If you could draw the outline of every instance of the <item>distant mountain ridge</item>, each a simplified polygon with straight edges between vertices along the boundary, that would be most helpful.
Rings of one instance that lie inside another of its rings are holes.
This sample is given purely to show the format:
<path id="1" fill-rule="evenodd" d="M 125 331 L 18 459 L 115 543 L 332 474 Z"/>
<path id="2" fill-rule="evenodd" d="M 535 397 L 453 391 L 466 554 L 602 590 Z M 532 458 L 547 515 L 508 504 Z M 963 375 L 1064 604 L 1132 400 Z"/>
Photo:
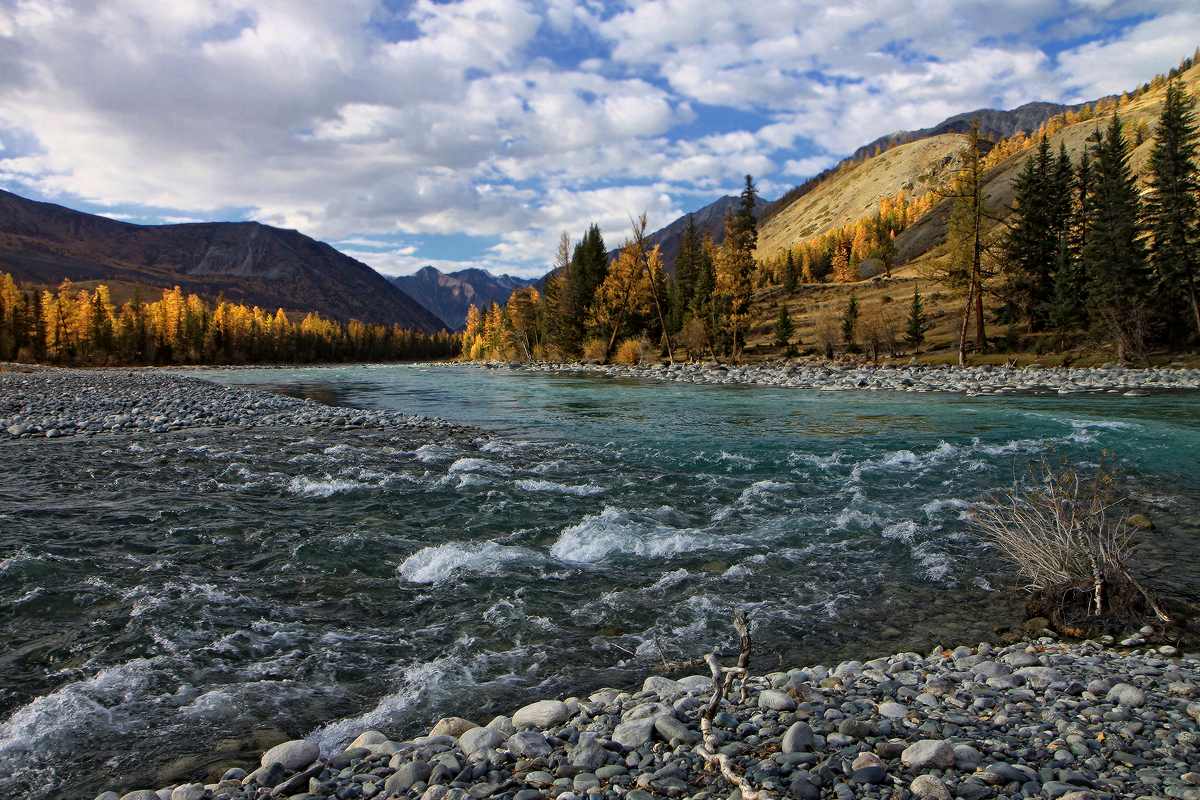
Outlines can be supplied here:
<path id="1" fill-rule="evenodd" d="M 525 279 L 508 275 L 495 275 L 483 269 L 471 268 L 445 273 L 432 266 L 426 266 L 411 275 L 390 277 L 390 281 L 438 317 L 453 331 L 464 327 L 468 308 L 472 304 L 484 310 L 493 303 L 504 305 L 513 290 L 519 288 L 537 284 L 537 279 Z"/>
<path id="2" fill-rule="evenodd" d="M 673 273 L 676 259 L 678 255 L 689 216 L 693 217 L 702 240 L 706 234 L 712 237 L 714 244 L 720 244 L 724 239 L 724 220 L 726 213 L 737 206 L 740 201 L 738 196 L 726 195 L 703 207 L 678 218 L 664 227 L 647 236 L 647 241 L 651 247 L 655 245 L 660 245 L 664 268 L 669 273 Z M 760 199 L 754 214 L 760 218 L 766 213 L 773 201 Z M 614 249 L 609 252 L 610 259 L 615 258 L 620 249 Z"/>
<path id="3" fill-rule="evenodd" d="M 931 127 L 917 130 L 896 132 L 882 136 L 854 151 L 850 158 L 854 159 L 873 154 L 876 147 L 883 146 L 896 140 L 909 142 L 950 133 L 967 133 L 973 122 L 978 121 L 982 138 L 996 140 L 1009 137 L 1019 132 L 1028 133 L 1038 128 L 1043 122 L 1060 113 L 1080 108 L 1086 104 L 1066 105 L 1042 101 L 1033 101 L 1009 110 L 983 108 L 954 115 Z"/>
<path id="4" fill-rule="evenodd" d="M 137 225 L 29 199 L 0 189 L 0 271 L 11 272 L 18 281 L 55 285 L 68 278 L 74 281 L 122 281 L 150 287 L 168 288 L 177 285 L 190 292 L 261 306 L 269 310 L 314 311 L 332 319 L 394 324 L 430 333 L 444 328 L 442 321 L 369 266 L 299 232 L 271 227 L 257 222 L 214 222 L 151 226 Z"/>

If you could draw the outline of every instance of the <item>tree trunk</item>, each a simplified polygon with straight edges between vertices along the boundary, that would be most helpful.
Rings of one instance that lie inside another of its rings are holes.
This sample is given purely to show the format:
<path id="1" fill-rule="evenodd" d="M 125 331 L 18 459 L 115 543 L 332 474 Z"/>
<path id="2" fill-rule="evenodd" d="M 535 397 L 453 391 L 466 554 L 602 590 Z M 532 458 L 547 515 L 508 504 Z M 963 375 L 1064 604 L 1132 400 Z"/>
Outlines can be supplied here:
<path id="1" fill-rule="evenodd" d="M 1200 336 L 1200 303 L 1198 303 L 1197 293 L 1195 284 L 1193 280 L 1189 280 L 1189 293 L 1197 335 Z"/>
<path id="2" fill-rule="evenodd" d="M 970 319 L 975 285 L 973 281 L 969 283 L 966 301 L 964 306 L 963 317 L 960 326 L 958 349 L 958 366 L 966 366 L 966 340 Z"/>
<path id="3" fill-rule="evenodd" d="M 977 352 L 981 353 L 986 352 L 987 344 L 985 333 L 985 325 L 983 304 L 982 297 L 982 287 L 977 283 L 975 294 L 976 322 L 976 346 Z"/>

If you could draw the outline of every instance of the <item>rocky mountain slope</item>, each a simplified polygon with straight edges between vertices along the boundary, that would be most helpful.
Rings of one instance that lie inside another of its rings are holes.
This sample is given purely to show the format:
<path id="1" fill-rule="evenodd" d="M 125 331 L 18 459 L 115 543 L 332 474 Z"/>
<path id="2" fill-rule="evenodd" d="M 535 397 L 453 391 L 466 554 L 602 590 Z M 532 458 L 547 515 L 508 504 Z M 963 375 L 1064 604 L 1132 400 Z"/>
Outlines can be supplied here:
<path id="1" fill-rule="evenodd" d="M 489 307 L 493 303 L 504 304 L 514 289 L 533 284 L 537 281 L 505 275 L 495 275 L 485 270 L 471 268 L 445 274 L 432 266 L 426 266 L 413 275 L 388 278 L 392 283 L 436 315 L 452 330 L 464 327 L 468 307 L 472 304 L 482 309 Z"/>
<path id="2" fill-rule="evenodd" d="M 190 292 L 289 311 L 314 311 L 334 319 L 397 324 L 431 333 L 444 327 L 441 320 L 368 266 L 298 232 L 271 227 L 255 222 L 217 222 L 153 226 L 135 225 L 0 191 L 0 271 L 11 272 L 18 281 L 54 285 L 64 280 L 124 282 L 152 290 L 178 285 Z"/>
<path id="3" fill-rule="evenodd" d="M 758 258 L 765 258 L 825 231 L 853 222 L 874 211 L 882 198 L 904 191 L 910 197 L 922 196 L 941 183 L 958 165 L 957 155 L 966 141 L 965 135 L 950 133 L 919 140 L 895 147 L 849 168 L 824 181 L 783 208 L 775 210 L 759 229 Z"/>

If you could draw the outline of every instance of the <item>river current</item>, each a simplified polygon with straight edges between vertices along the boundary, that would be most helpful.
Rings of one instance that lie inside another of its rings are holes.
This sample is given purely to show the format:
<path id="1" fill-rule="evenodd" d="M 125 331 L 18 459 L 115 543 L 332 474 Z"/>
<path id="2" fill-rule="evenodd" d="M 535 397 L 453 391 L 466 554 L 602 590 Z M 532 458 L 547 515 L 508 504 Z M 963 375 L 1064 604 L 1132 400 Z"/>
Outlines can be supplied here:
<path id="1" fill-rule="evenodd" d="M 813 391 L 542 376 L 464 367 L 382 367 L 201 371 L 201 377 L 355 407 L 401 409 L 475 426 L 477 433 L 448 437 L 435 431 L 220 430 L 9 443 L 0 454 L 0 797 L 92 797 L 103 789 L 167 785 L 249 757 L 274 737 L 311 737 L 331 751 L 368 727 L 411 736 L 450 712 L 483 722 L 535 698 L 634 684 L 660 659 L 685 659 L 732 643 L 729 612 L 737 604 L 751 612 L 758 670 L 991 639 L 995 626 L 1019 621 L 1019 597 L 1004 591 L 1014 580 L 970 531 L 966 512 L 1046 459 L 1090 467 L 1110 451 L 1138 508 L 1155 518 L 1143 551 L 1148 581 L 1187 587 L 1200 585 L 1200 404 L 1194 394 L 965 397 L 959 395 Z"/>

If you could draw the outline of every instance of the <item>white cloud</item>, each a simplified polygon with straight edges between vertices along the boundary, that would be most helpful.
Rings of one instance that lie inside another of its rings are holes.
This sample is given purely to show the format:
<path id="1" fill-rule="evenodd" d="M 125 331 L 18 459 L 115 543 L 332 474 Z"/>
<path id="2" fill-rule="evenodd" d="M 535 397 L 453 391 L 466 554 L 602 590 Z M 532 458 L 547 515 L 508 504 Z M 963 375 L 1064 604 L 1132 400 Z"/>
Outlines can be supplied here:
<path id="1" fill-rule="evenodd" d="M 417 0 L 400 12 L 376 0 L 109 0 L 23 0 L 0 5 L 0 129 L 4 143 L 0 182 L 65 201 L 164 209 L 167 218 L 201 219 L 224 209 L 246 209 L 256 218 L 341 242 L 381 269 L 412 270 L 426 263 L 486 264 L 529 275 L 550 261 L 560 229 L 575 235 L 597 220 L 614 247 L 626 233 L 629 215 L 648 211 L 652 227 L 710 201 L 751 172 L 772 192 L 817 171 L 880 134 L 928 125 L 979 106 L 1012 106 L 1033 99 L 1075 99 L 1129 88 L 1179 60 L 1200 38 L 1200 11 L 1180 0 L 929 0 L 916 14 L 905 0 L 857 0 L 836 5 L 812 0 L 646 0 L 613 8 L 596 0 Z M 394 242 L 428 234 L 463 234 L 500 240 L 475 260 L 433 260 L 427 245 Z M 1113 33 L 1113 21 L 1138 16 L 1146 20 Z M 1072 48 L 1054 57 L 1058 41 L 1072 41 Z M 405 36 L 388 39 L 393 23 Z"/>

